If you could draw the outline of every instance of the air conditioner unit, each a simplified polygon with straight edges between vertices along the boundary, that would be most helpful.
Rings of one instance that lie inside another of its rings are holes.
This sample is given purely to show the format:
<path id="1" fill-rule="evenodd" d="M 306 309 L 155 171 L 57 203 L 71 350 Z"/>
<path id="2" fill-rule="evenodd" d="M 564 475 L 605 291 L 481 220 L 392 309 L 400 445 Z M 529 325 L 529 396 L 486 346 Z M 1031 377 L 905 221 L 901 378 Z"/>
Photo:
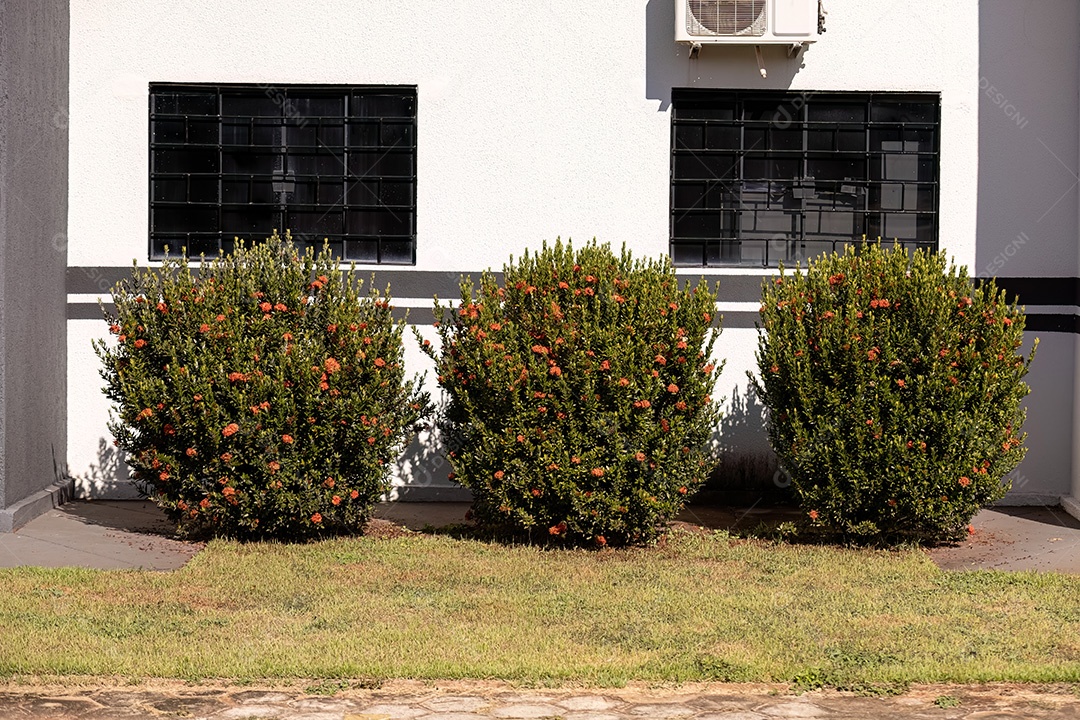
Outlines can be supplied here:
<path id="1" fill-rule="evenodd" d="M 696 46 L 707 44 L 747 44 L 752 45 L 775 44 L 799 45 L 817 40 L 819 35 L 819 0 L 675 0 L 675 41 Z"/>

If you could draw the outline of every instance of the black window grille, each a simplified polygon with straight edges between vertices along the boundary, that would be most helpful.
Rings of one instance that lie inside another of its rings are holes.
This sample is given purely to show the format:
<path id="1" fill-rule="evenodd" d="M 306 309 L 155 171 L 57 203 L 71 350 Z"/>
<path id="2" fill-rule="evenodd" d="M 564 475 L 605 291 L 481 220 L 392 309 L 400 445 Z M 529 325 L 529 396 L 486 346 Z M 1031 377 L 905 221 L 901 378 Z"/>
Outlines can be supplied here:
<path id="1" fill-rule="evenodd" d="M 273 229 L 290 230 L 299 244 L 321 247 L 325 240 L 340 258 L 364 263 L 409 264 L 415 263 L 417 89 L 411 86 L 205 85 L 151 83 L 150 88 L 150 184 L 149 229 L 151 259 L 186 249 L 191 256 L 231 250 L 237 237 L 253 243 L 267 238 Z"/>
<path id="2" fill-rule="evenodd" d="M 938 235 L 940 98 L 937 94 L 769 92 L 674 89 L 672 123 L 670 251 L 675 266 L 774 266 L 779 262 L 794 263 L 866 238 L 894 240 L 905 246 L 937 248 Z"/>

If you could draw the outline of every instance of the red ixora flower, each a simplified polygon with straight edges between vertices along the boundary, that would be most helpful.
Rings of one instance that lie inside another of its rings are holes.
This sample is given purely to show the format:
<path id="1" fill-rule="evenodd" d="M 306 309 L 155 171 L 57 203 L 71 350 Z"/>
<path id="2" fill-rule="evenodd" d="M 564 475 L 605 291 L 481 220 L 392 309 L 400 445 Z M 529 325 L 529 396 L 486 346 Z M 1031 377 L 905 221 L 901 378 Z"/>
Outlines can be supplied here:
<path id="1" fill-rule="evenodd" d="M 961 476 L 958 482 L 963 487 L 968 487 L 972 481 L 967 476 Z"/>
<path id="2" fill-rule="evenodd" d="M 494 473 L 494 478 L 497 479 L 502 479 L 504 476 L 504 472 L 500 470 Z"/>
<path id="3" fill-rule="evenodd" d="M 263 302 L 258 305 L 260 310 L 265 313 L 269 313 L 274 307 L 268 302 Z"/>
<path id="4" fill-rule="evenodd" d="M 136 348 L 140 348 L 144 347 L 147 343 L 144 339 L 139 338 L 135 340 L 134 345 Z"/>
<path id="5" fill-rule="evenodd" d="M 294 442 L 294 438 L 290 435 L 285 433 L 282 437 L 282 441 L 287 444 L 291 444 Z"/>
<path id="6" fill-rule="evenodd" d="M 332 374 L 340 370 L 341 366 L 339 362 L 334 358 L 330 357 L 324 362 L 324 366 L 328 374 Z"/>
<path id="7" fill-rule="evenodd" d="M 322 516 L 318 511 L 311 516 L 311 521 L 316 524 L 322 523 Z"/>
<path id="8" fill-rule="evenodd" d="M 819 516 L 819 514 L 817 510 L 810 510 L 808 514 L 811 520 L 817 520 Z"/>
<path id="9" fill-rule="evenodd" d="M 679 386 L 674 383 L 672 383 L 667 386 L 667 390 L 669 393 L 676 394 L 679 392 Z"/>
<path id="10" fill-rule="evenodd" d="M 605 471 L 601 468 L 594 468 L 591 470 L 591 474 L 596 477 L 602 477 Z"/>
<path id="11" fill-rule="evenodd" d="M 222 433 L 224 437 L 229 437 L 233 435 L 239 431 L 239 426 L 235 423 L 229 423 L 223 428 Z"/>
<path id="12" fill-rule="evenodd" d="M 557 366 L 553 366 L 549 369 L 549 373 L 553 376 L 558 377 L 562 374 L 561 368 Z"/>
<path id="13" fill-rule="evenodd" d="M 376 358 L 374 361 L 374 365 L 377 367 L 384 367 L 386 364 L 385 360 L 381 358 Z"/>

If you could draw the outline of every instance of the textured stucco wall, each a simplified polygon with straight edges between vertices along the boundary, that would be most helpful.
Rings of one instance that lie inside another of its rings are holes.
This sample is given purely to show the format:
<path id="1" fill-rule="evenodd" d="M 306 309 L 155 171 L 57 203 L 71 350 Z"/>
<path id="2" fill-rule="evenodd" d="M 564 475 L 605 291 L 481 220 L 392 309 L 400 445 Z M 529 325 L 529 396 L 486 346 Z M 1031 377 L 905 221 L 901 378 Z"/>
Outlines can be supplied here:
<path id="1" fill-rule="evenodd" d="M 1073 0 L 984 0 L 980 3 L 979 118 L 978 247 L 974 275 L 1044 278 L 1077 277 L 1080 270 L 1078 160 L 1080 149 L 1080 48 L 1080 5 Z M 1028 331 L 1028 339 L 1038 336 L 1042 341 L 1028 380 L 1033 390 L 1028 399 L 1028 456 L 1015 473 L 1013 501 L 1042 502 L 1070 493 L 1074 471 L 1075 405 L 1077 348 L 1074 334 Z M 1028 312 L 1075 314 L 1077 298 L 1072 293 L 1043 297 L 1046 305 L 1028 306 Z"/>
<path id="2" fill-rule="evenodd" d="M 0 525 L 17 523 L 26 518 L 13 509 L 63 478 L 66 472 L 66 298 L 64 282 L 66 273 L 68 18 L 67 0 L 8 0 L 0 5 L 0 376 L 0 448 Z"/>
<path id="3" fill-rule="evenodd" d="M 983 257 L 984 212 L 980 184 L 999 182 L 980 173 L 980 122 L 986 122 L 979 39 L 988 12 L 976 0 L 883 2 L 864 0 L 828 3 L 827 33 L 794 60 L 781 48 L 763 48 L 769 78 L 760 78 L 752 48 L 705 47 L 697 61 L 673 41 L 674 6 L 672 0 L 514 3 L 446 3 L 439 0 L 295 3 L 273 0 L 257 4 L 186 0 L 169 3 L 72 1 L 71 70 L 71 272 L 80 280 L 69 302 L 89 302 L 108 290 L 98 268 L 128 268 L 133 258 L 145 263 L 147 215 L 147 83 L 155 81 L 278 83 L 413 84 L 418 86 L 417 264 L 412 272 L 475 271 L 503 264 L 508 255 L 557 236 L 625 243 L 636 253 L 654 255 L 667 252 L 671 89 L 677 87 L 939 92 L 942 99 L 940 245 L 975 273 Z M 118 492 L 116 465 L 105 424 L 108 410 L 88 342 L 105 331 L 101 321 L 70 319 L 69 403 L 81 411 L 70 420 L 72 467 L 87 494 Z M 767 274 L 760 270 L 711 269 L 709 275 L 721 279 L 722 312 L 743 322 L 730 324 L 718 346 L 728 362 L 716 392 L 738 411 L 725 430 L 751 456 L 768 453 L 758 408 L 747 397 L 745 372 L 752 367 L 756 334 L 746 319 L 758 306 L 748 295 L 723 291 Z M 1031 423 L 1052 428 L 1071 421 L 1071 411 L 1062 416 L 1058 391 L 1044 376 L 1034 376 Z M 1056 470 L 1035 465 L 1026 492 L 1045 495 L 1067 491 L 1069 462 Z M 1031 185 L 1006 177 L 998 190 L 1028 205 L 1045 197 L 1051 180 Z M 1059 103 L 1046 97 L 1062 83 L 1049 71 L 1025 76 L 1040 89 L 1031 102 L 1048 102 L 1047 117 L 1054 117 Z M 1046 0 L 1056 19 L 1038 25 L 1056 39 L 1075 14 L 1066 0 Z M 415 307 L 413 318 L 425 321 L 431 298 L 395 282 L 397 304 Z M 1045 344 L 1048 367 L 1071 369 L 1072 341 Z M 445 470 L 406 468 L 403 476 L 420 483 L 445 484 Z M 1069 428 L 1064 439 L 1047 433 L 1051 464 L 1069 451 Z M 1071 238 L 1046 241 L 1069 250 L 1067 275 L 1076 274 L 1075 230 Z M 1075 87 L 1075 51 L 1053 38 L 1052 49 L 1074 58 L 1069 74 Z M 1023 50 L 1024 63 L 1035 63 L 1048 52 Z M 424 370 L 422 356 L 410 349 L 410 365 Z"/>

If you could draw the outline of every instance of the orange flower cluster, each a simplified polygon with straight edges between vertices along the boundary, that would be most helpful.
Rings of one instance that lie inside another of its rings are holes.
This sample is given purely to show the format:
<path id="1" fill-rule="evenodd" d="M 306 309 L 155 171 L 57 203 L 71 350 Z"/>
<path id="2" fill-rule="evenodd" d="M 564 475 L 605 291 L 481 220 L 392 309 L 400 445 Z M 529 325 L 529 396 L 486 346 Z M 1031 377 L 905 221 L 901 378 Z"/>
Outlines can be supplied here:
<path id="1" fill-rule="evenodd" d="M 238 432 L 239 428 L 238 424 L 234 423 L 229 423 L 223 428 L 222 433 L 225 438 L 230 437 Z"/>

